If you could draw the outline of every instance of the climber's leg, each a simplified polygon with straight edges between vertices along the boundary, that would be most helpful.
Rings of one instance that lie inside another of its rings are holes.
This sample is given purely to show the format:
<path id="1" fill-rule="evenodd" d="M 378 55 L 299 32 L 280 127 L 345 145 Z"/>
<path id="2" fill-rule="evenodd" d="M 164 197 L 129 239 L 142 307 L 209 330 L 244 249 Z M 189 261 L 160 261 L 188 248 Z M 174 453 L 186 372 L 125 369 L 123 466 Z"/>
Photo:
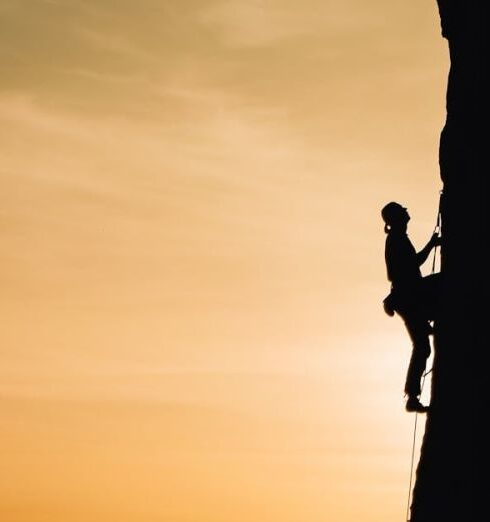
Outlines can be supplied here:
<path id="1" fill-rule="evenodd" d="M 427 359 L 430 355 L 431 351 L 427 321 L 420 316 L 404 317 L 406 327 L 412 342 L 412 352 L 407 374 L 405 386 L 405 392 L 408 396 L 407 410 L 410 405 L 416 406 L 415 401 L 419 404 L 418 399 L 421 393 L 421 382 L 426 366 Z"/>

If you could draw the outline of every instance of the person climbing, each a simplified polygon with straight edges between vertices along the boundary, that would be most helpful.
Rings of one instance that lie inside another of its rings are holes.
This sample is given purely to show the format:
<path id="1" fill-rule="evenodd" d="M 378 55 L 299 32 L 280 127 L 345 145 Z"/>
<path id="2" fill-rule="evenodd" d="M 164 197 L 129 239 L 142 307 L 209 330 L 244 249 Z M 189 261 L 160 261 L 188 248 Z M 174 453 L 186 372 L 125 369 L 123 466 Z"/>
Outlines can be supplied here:
<path id="1" fill-rule="evenodd" d="M 434 233 L 430 240 L 418 254 L 407 235 L 407 228 L 410 216 L 406 208 L 395 202 L 391 202 L 383 207 L 381 213 L 385 226 L 386 239 L 385 248 L 385 257 L 388 279 L 391 283 L 391 292 L 383 302 L 385 312 L 392 317 L 396 313 L 403 319 L 412 343 L 412 352 L 406 378 L 405 393 L 407 397 L 406 411 L 424 413 L 429 409 L 420 402 L 421 386 L 421 380 L 426 367 L 426 362 L 431 352 L 431 348 L 429 336 L 432 332 L 430 321 L 435 319 L 440 274 L 434 274 L 426 277 L 422 276 L 420 267 L 427 259 L 432 249 L 441 245 L 441 239 L 438 233 Z"/>

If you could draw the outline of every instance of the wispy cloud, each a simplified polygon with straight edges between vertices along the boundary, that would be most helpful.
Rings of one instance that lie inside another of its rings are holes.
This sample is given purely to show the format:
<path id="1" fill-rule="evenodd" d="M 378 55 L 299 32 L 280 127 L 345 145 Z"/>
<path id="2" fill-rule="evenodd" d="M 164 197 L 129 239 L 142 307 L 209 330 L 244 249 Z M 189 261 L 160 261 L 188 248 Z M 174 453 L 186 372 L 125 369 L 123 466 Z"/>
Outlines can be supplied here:
<path id="1" fill-rule="evenodd" d="M 323 37 L 327 39 L 337 36 L 364 33 L 382 21 L 379 14 L 354 1 L 338 2 L 310 0 L 300 5 L 294 2 L 251 0 L 244 1 L 231 0 L 215 4 L 203 9 L 200 16 L 202 22 L 215 29 L 227 45 L 234 47 L 265 47 L 278 44 L 289 39 L 301 37 Z"/>
<path id="2" fill-rule="evenodd" d="M 306 28 L 295 19 L 294 10 L 271 5 L 267 5 L 260 1 L 250 1 L 244 2 L 230 1 L 213 6 L 202 12 L 201 19 L 204 23 L 216 29 L 228 45 L 258 47 L 278 42 L 289 37 L 295 36 L 305 33 Z"/>

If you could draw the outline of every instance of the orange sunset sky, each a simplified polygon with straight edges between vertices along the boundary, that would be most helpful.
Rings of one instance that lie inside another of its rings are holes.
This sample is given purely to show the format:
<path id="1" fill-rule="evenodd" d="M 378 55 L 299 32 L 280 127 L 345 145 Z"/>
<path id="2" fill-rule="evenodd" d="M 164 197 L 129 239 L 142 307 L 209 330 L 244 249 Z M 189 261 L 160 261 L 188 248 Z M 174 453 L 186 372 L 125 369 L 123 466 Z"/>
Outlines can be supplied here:
<path id="1" fill-rule="evenodd" d="M 435 0 L 138 0 L 2 0 L 0 7 L 0 225 L 1 229 L 0 364 L 0 520 L 9 522 L 391 522 L 405 517 L 414 416 L 404 412 L 403 385 L 411 346 L 400 319 L 385 317 L 380 302 L 388 291 L 383 258 L 384 236 L 379 210 L 389 200 L 401 201 L 411 212 L 410 236 L 417 248 L 425 244 L 434 226 L 440 184 L 437 158 L 438 140 L 445 116 L 444 102 L 448 62 Z"/>

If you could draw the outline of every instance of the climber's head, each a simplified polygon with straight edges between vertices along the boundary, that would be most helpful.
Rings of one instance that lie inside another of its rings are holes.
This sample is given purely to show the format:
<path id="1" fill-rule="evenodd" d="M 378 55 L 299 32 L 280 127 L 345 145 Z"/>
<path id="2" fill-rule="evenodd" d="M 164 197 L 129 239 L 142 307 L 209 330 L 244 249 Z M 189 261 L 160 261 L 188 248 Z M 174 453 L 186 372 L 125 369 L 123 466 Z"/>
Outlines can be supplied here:
<path id="1" fill-rule="evenodd" d="M 393 229 L 401 229 L 406 228 L 407 223 L 410 219 L 410 215 L 408 214 L 407 209 L 398 203 L 394 202 L 391 202 L 384 206 L 381 212 L 382 217 L 385 223 L 385 231 L 387 232 Z"/>

